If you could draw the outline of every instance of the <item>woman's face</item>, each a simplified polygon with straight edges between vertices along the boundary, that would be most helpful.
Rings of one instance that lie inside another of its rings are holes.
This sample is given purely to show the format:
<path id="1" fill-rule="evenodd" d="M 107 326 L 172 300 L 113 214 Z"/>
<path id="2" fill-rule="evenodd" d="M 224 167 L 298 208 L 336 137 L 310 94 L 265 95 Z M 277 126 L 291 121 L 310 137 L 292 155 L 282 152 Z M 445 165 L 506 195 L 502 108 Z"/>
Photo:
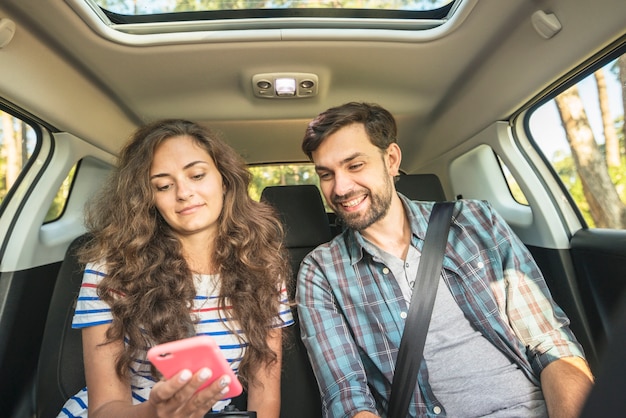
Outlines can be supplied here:
<path id="1" fill-rule="evenodd" d="M 217 221 L 223 208 L 224 192 L 222 177 L 210 155 L 189 136 L 178 136 L 167 139 L 159 145 L 155 151 L 150 170 L 150 179 L 155 195 L 155 202 L 157 209 L 179 238 L 184 239 L 194 237 L 213 239 L 218 229 Z"/>

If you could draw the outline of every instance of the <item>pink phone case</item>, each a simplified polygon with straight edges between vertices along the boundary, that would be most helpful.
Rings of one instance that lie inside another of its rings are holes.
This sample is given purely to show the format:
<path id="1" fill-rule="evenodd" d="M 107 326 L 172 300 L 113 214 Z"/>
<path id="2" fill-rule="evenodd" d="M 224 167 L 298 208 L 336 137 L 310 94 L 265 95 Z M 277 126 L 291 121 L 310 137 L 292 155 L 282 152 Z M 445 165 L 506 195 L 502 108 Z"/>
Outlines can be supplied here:
<path id="1" fill-rule="evenodd" d="M 195 374 L 200 368 L 207 367 L 212 370 L 212 375 L 199 389 L 204 388 L 224 375 L 230 376 L 229 392 L 224 395 L 222 399 L 231 398 L 237 396 L 242 392 L 241 384 L 213 339 L 208 336 L 196 336 L 158 345 L 149 349 L 147 356 L 153 365 L 168 379 L 183 369 L 187 369 Z"/>

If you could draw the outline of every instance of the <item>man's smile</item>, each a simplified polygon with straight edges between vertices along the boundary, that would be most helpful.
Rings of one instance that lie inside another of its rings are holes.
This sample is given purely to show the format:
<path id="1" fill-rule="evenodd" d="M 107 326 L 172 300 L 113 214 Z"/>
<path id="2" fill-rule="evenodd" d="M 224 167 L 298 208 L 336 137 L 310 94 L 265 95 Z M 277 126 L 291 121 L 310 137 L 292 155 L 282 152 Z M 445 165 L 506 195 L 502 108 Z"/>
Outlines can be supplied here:
<path id="1" fill-rule="evenodd" d="M 356 206 L 363 202 L 367 196 L 365 194 L 364 196 L 344 202 L 341 203 L 341 207 L 342 206 L 345 208 L 351 208 Z"/>

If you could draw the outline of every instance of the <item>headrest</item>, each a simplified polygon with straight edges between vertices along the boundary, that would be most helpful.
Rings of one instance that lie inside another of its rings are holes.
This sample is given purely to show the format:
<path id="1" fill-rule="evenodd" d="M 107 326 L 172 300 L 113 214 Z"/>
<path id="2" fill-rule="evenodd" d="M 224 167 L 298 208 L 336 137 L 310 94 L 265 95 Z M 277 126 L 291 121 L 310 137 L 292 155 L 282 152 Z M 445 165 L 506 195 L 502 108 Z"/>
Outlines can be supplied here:
<path id="1" fill-rule="evenodd" d="M 320 193 L 317 187 L 313 185 L 288 185 L 286 186 L 269 186 L 262 191 L 261 200 L 270 204 L 278 211 L 285 226 L 286 236 L 286 244 L 287 248 L 306 247 L 314 247 L 322 243 L 329 241 L 332 237 L 329 221 Z"/>
<path id="2" fill-rule="evenodd" d="M 429 201 L 445 201 L 446 197 L 440 181 L 436 175 L 432 174 L 407 174 L 405 175 L 400 175 L 395 184 L 396 190 L 412 200 Z"/>

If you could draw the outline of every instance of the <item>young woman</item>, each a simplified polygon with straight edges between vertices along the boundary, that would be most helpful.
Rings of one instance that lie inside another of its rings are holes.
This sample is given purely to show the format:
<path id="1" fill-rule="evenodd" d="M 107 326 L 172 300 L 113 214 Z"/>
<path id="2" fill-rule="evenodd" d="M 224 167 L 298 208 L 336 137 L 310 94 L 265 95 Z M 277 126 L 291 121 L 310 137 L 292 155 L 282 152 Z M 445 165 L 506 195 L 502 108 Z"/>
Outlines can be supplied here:
<path id="1" fill-rule="evenodd" d="M 209 335 L 215 338 L 247 391 L 249 410 L 257 411 L 258 418 L 278 418 L 280 402 L 281 328 L 293 323 L 283 281 L 290 275 L 287 257 L 282 243 L 283 231 L 279 220 L 269 206 L 251 200 L 248 194 L 250 175 L 244 162 L 235 151 L 203 127 L 184 120 L 166 120 L 153 123 L 138 130 L 121 152 L 117 170 L 87 210 L 87 224 L 92 238 L 79 254 L 86 268 L 73 323 L 74 328 L 82 328 L 85 372 L 87 387 L 67 402 L 60 416 L 119 417 L 202 417 L 208 411 L 219 411 L 230 401 L 221 399 L 230 382 L 224 375 L 196 394 L 196 389 L 211 376 L 212 370 L 203 369 L 194 374 L 185 369 L 169 380 L 160 379 L 146 358 L 146 349 L 157 344 L 197 335 Z"/>

